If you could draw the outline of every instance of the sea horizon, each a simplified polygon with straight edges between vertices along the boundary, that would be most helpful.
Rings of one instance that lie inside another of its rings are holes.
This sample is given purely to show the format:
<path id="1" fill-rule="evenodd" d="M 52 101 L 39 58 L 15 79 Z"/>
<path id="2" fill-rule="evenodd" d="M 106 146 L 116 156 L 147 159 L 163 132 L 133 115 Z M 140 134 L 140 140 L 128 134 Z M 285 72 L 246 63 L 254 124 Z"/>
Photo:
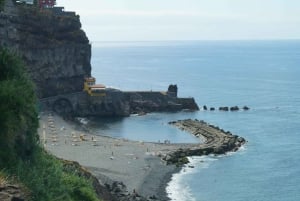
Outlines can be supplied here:
<path id="1" fill-rule="evenodd" d="M 290 42 L 288 41 L 295 42 L 300 41 L 300 38 L 273 38 L 275 39 L 270 38 L 267 38 L 263 39 L 200 39 L 196 40 L 190 39 L 192 40 L 187 39 L 183 40 L 144 40 L 105 40 L 101 41 L 101 40 L 94 41 L 90 41 L 91 44 L 100 44 L 98 43 L 108 44 L 110 43 L 122 45 L 123 44 L 128 44 L 145 43 L 177 43 L 175 42 L 182 43 L 180 42 L 184 43 L 210 42 Z"/>

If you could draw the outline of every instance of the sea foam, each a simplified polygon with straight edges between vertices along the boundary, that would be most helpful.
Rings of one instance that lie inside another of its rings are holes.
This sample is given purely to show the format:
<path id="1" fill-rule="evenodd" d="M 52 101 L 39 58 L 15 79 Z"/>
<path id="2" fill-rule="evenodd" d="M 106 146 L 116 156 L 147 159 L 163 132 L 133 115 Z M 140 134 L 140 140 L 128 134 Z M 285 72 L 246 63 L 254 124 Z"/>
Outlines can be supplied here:
<path id="1" fill-rule="evenodd" d="M 188 157 L 190 163 L 185 165 L 184 166 L 180 172 L 173 175 L 170 182 L 168 184 L 166 188 L 166 192 L 167 192 L 169 198 L 173 201 L 196 201 L 196 199 L 193 195 L 191 191 L 187 181 L 183 179 L 188 175 L 195 174 L 203 168 L 208 168 L 210 163 L 218 159 L 212 156 L 195 156 L 193 157 Z"/>

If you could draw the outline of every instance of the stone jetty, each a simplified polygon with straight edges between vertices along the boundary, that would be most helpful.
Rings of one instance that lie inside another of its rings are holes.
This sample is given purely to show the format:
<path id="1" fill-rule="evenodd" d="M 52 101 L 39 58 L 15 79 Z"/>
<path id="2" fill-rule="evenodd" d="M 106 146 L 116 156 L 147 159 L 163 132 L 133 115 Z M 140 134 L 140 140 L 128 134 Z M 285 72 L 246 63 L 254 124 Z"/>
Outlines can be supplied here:
<path id="1" fill-rule="evenodd" d="M 172 152 L 167 153 L 163 158 L 169 164 L 179 164 L 177 165 L 188 163 L 187 156 L 199 156 L 213 154 L 224 154 L 228 152 L 237 151 L 242 145 L 246 143 L 245 139 L 236 135 L 234 135 L 228 131 L 227 132 L 215 126 L 209 124 L 203 121 L 187 119 L 188 120 L 181 120 L 170 122 L 168 123 L 175 126 L 182 130 L 186 131 L 200 138 L 204 138 L 204 143 L 189 145 L 185 147 Z"/>

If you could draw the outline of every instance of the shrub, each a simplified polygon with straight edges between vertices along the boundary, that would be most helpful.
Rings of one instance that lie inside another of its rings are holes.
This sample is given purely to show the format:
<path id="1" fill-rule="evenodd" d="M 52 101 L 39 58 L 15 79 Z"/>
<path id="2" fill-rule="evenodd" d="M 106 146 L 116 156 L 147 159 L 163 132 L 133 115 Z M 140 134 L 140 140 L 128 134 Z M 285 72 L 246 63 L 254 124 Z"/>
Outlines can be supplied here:
<path id="1" fill-rule="evenodd" d="M 29 157 L 34 148 L 37 146 L 38 138 L 37 132 L 38 123 L 36 105 L 36 98 L 33 85 L 25 71 L 24 66 L 20 59 L 6 50 L 0 48 L 0 123 L 1 132 L 0 135 L 0 168 L 3 163 L 13 164 L 18 157 L 23 158 Z"/>
<path id="2" fill-rule="evenodd" d="M 40 149 L 34 153 L 34 159 L 29 161 L 19 161 L 19 162 L 16 168 L 12 170 L 10 174 L 15 174 L 16 178 L 27 186 L 31 191 L 31 195 L 32 201 L 53 201 L 57 200 L 72 201 L 98 201 L 97 195 L 93 189 L 91 181 L 88 180 L 64 169 L 62 162 Z"/>

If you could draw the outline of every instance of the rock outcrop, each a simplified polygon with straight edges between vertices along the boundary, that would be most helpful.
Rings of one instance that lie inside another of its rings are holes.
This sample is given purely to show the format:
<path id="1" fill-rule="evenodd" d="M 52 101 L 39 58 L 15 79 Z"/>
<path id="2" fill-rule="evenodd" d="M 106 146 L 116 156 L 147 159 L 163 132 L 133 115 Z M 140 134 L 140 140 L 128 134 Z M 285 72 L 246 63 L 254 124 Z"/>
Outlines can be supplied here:
<path id="1" fill-rule="evenodd" d="M 130 113 L 133 114 L 140 114 L 152 112 L 172 112 L 184 110 L 196 111 L 200 109 L 199 108 L 197 104 L 193 98 L 179 98 L 173 94 L 169 94 L 169 91 L 165 92 L 153 91 L 144 92 L 140 91 L 140 92 L 136 91 L 138 92 L 124 92 L 125 97 L 126 99 L 129 103 L 130 109 Z M 177 87 L 176 85 L 176 89 L 177 91 Z"/>
<path id="2" fill-rule="evenodd" d="M 28 197 L 24 194 L 26 194 L 24 190 L 20 186 L 16 185 L 6 184 L 0 184 L 0 200 L 3 201 L 24 201 L 29 200 L 25 198 Z"/>
<path id="3" fill-rule="evenodd" d="M 238 110 L 243 109 L 245 111 L 249 110 L 250 108 L 247 106 L 245 106 L 241 108 L 237 106 L 227 107 L 229 106 L 221 106 L 220 108 L 219 106 L 219 111 L 230 111 L 234 112 L 235 111 L 240 111 Z M 207 109 L 208 111 L 208 107 L 205 105 L 201 108 L 206 111 Z M 215 111 L 216 108 L 214 107 L 210 107 L 209 110 L 211 111 Z"/>
<path id="4" fill-rule="evenodd" d="M 90 57 L 91 59 L 91 46 L 87 37 L 81 28 L 81 24 L 78 15 L 59 15 L 49 10 L 41 10 L 29 5 L 22 5 L 16 4 L 11 0 L 6 0 L 4 10 L 0 14 L 0 45 L 9 49 L 21 57 L 27 66 L 27 70 L 36 85 L 36 90 L 39 98 L 43 98 L 60 94 L 82 91 L 85 76 L 90 76 L 91 72 Z"/>

